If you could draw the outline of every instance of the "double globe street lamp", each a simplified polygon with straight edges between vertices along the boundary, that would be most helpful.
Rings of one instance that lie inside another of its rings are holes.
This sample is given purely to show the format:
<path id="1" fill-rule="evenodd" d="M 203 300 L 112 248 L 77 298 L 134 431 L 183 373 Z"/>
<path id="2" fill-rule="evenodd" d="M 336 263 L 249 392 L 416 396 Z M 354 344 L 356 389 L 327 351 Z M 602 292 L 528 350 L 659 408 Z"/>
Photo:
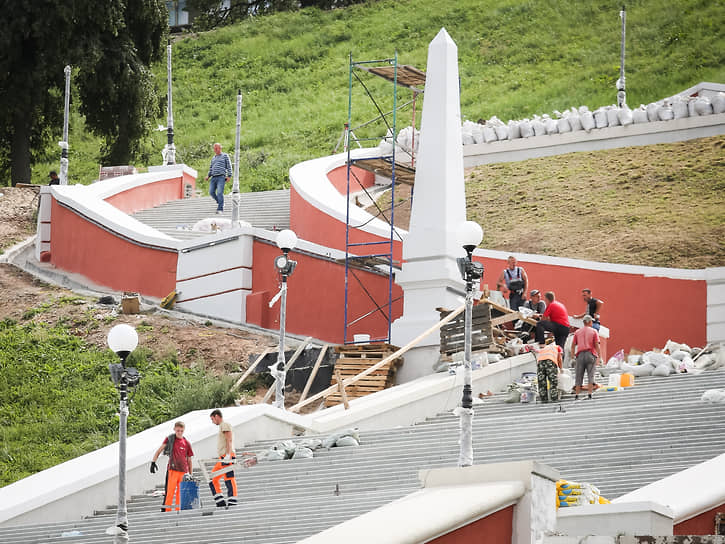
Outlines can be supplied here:
<path id="1" fill-rule="evenodd" d="M 296 247 L 298 238 L 292 230 L 286 229 L 279 232 L 276 243 L 283 253 L 274 259 L 274 266 L 280 278 L 281 285 L 279 293 L 270 302 L 270 308 L 280 297 L 280 326 L 278 356 L 276 363 L 270 367 L 270 373 L 275 379 L 275 397 L 274 406 L 284 410 L 284 393 L 286 377 L 285 345 L 287 282 L 288 277 L 292 274 L 298 262 L 289 259 L 289 252 Z"/>
<path id="2" fill-rule="evenodd" d="M 112 379 L 119 389 L 120 394 L 119 417 L 119 445 L 118 506 L 115 526 L 108 529 L 108 534 L 122 535 L 126 534 L 128 529 L 128 518 L 126 504 L 126 448 L 128 405 L 128 388 L 138 385 L 140 377 L 136 369 L 126 366 L 126 360 L 129 355 L 138 345 L 138 336 L 136 331 L 132 326 L 125 324 L 120 324 L 113 327 L 108 333 L 107 340 L 109 348 L 117 354 L 122 362 L 109 365 Z"/>
<path id="3" fill-rule="evenodd" d="M 482 263 L 471 260 L 473 251 L 481 242 L 483 237 L 483 231 L 479 224 L 472 221 L 467 221 L 459 227 L 457 234 L 457 240 L 466 252 L 466 256 L 457 259 L 457 263 L 466 287 L 464 333 L 464 382 L 461 406 L 456 409 L 460 417 L 459 461 L 458 466 L 463 467 L 473 465 L 472 428 L 473 409 L 472 386 L 472 364 L 471 360 L 472 344 L 472 313 L 474 293 L 474 286 L 479 283 L 483 276 L 484 269 Z"/>

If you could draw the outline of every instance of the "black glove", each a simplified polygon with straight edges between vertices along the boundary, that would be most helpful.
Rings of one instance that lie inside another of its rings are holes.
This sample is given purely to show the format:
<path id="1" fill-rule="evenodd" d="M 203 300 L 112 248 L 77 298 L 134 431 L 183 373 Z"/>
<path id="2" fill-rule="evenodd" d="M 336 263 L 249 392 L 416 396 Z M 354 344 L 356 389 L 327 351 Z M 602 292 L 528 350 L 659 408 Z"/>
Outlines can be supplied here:
<path id="1" fill-rule="evenodd" d="M 158 467 L 156 463 L 157 462 L 152 461 L 150 467 L 150 471 L 152 474 L 157 472 L 158 471 Z"/>

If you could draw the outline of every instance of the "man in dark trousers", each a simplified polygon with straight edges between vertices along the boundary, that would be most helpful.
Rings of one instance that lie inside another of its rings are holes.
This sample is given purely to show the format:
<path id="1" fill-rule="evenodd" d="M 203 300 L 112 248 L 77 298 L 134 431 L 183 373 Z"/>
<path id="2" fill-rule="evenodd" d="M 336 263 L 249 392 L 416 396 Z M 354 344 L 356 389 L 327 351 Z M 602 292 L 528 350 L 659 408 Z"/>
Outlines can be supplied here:
<path id="1" fill-rule="evenodd" d="M 592 297 L 591 290 L 587 288 L 582 290 L 582 297 L 587 305 L 586 311 L 584 313 L 572 316 L 575 318 L 582 319 L 586 315 L 590 315 L 593 319 L 591 327 L 598 331 L 600 330 L 600 312 L 603 301 Z"/>
<path id="2" fill-rule="evenodd" d="M 180 510 L 180 485 L 183 480 L 190 477 L 192 470 L 192 462 L 193 452 L 191 444 L 183 435 L 186 425 L 181 421 L 177 421 L 174 425 L 174 434 L 165 438 L 160 447 L 156 450 L 151 463 L 150 472 L 155 473 L 158 469 L 156 462 L 162 453 L 169 456 L 165 486 L 165 496 L 162 511 Z"/>
<path id="3" fill-rule="evenodd" d="M 546 309 L 542 315 L 542 319 L 536 324 L 536 342 L 540 345 L 545 344 L 545 331 L 553 332 L 555 341 L 557 345 L 564 349 L 570 326 L 567 309 L 563 304 L 555 300 L 555 293 L 550 291 L 544 294 L 547 305 Z"/>
<path id="4" fill-rule="evenodd" d="M 507 266 L 502 272 L 497 282 L 497 290 L 501 290 L 504 285 L 509 292 L 509 306 L 511 310 L 518 311 L 519 306 L 522 306 L 526 299 L 526 293 L 528 286 L 528 278 L 526 272 L 523 267 L 517 266 L 517 259 L 513 256 L 509 256 L 507 262 Z"/>

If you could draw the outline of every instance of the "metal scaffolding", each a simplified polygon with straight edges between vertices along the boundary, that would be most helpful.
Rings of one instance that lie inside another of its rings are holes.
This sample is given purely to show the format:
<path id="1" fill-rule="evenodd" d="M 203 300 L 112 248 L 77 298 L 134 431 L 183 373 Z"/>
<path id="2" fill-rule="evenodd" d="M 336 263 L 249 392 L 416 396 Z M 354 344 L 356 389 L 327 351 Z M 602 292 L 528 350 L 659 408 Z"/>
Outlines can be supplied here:
<path id="1" fill-rule="evenodd" d="M 415 172 L 414 150 L 403 164 L 396 160 L 396 147 L 398 111 L 412 105 L 412 124 L 415 128 L 416 96 L 424 91 L 425 73 L 411 66 L 398 65 L 397 50 L 394 57 L 380 60 L 355 61 L 351 53 L 349 60 L 348 118 L 343 137 L 347 155 L 346 166 L 347 198 L 345 252 L 345 289 L 344 344 L 354 343 L 349 328 L 364 319 L 377 314 L 381 314 L 387 324 L 387 332 L 385 336 L 369 339 L 378 342 L 389 342 L 391 334 L 394 268 L 401 265 L 394 261 L 394 239 L 402 240 L 395 227 L 395 199 L 396 184 L 405 183 L 411 185 L 411 198 Z M 376 205 L 379 216 L 390 226 L 385 240 L 356 242 L 351 242 L 351 230 L 365 226 L 350 224 L 351 195 L 361 190 L 376 203 L 356 174 L 353 166 L 390 179 L 391 205 L 388 215 Z M 356 84 L 361 86 L 367 99 L 371 102 L 378 114 L 376 118 L 354 126 L 353 121 L 353 88 Z M 372 74 L 392 83 L 392 108 L 386 113 L 363 78 L 366 73 Z M 356 270 L 388 275 L 387 300 L 377 301 Z M 374 305 L 374 309 L 354 318 L 350 316 L 351 279 L 355 279 L 355 284 Z M 377 143 L 384 139 L 392 144 L 391 152 L 363 158 L 353 158 L 352 153 L 353 143 L 360 147 L 367 141 Z M 378 121 L 385 127 L 385 134 L 359 138 L 354 131 L 371 126 Z M 401 87 L 413 92 L 412 100 L 398 106 L 398 92 Z"/>

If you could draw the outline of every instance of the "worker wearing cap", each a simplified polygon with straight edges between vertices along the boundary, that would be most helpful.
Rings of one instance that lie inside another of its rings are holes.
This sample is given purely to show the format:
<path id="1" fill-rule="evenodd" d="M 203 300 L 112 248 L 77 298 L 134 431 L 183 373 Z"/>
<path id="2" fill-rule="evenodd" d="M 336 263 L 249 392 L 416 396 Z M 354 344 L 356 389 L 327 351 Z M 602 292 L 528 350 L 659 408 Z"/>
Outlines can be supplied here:
<path id="1" fill-rule="evenodd" d="M 555 402 L 559 400 L 558 383 L 558 373 L 562 366 L 562 357 L 563 351 L 556 343 L 551 343 L 540 348 L 537 354 L 537 380 L 539 392 L 539 397 L 542 402 L 548 402 L 548 400 Z M 548 393 L 547 390 L 547 382 L 548 384 Z"/>

